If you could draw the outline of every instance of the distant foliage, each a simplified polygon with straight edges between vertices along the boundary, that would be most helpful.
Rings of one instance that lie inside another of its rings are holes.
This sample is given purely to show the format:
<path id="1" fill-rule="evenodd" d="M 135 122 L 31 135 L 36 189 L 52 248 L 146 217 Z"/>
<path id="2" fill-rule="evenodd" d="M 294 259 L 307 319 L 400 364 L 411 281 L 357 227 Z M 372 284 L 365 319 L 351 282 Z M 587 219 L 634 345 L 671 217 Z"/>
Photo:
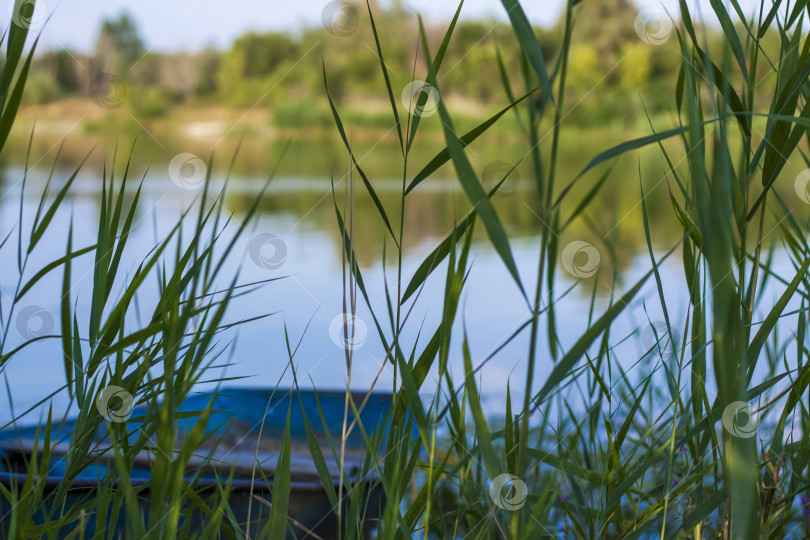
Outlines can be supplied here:
<path id="1" fill-rule="evenodd" d="M 320 26 L 295 33 L 271 32 L 250 32 L 237 38 L 227 50 L 208 48 L 197 52 L 162 53 L 148 50 L 133 18 L 123 12 L 119 17 L 102 22 L 92 56 L 65 50 L 43 52 L 34 61 L 32 81 L 37 88 L 25 100 L 32 104 L 85 95 L 93 77 L 106 72 L 125 79 L 130 89 L 125 103 L 136 109 L 150 110 L 153 116 L 175 104 L 199 105 L 209 103 L 239 108 L 270 107 L 275 124 L 289 126 L 291 110 L 301 110 L 298 125 L 316 127 L 323 124 L 322 111 L 307 113 L 303 110 L 322 100 L 322 61 L 331 67 L 328 76 L 330 90 L 337 99 L 349 99 L 351 108 L 365 109 L 371 104 L 385 104 L 386 96 L 379 93 L 380 74 L 371 28 L 360 24 L 349 36 L 337 35 Z M 601 93 L 638 104 L 640 82 L 671 89 L 677 75 L 679 57 L 675 42 L 659 47 L 640 46 L 633 25 L 638 9 L 626 0 L 584 3 L 578 11 L 571 52 L 567 92 L 581 102 L 571 120 L 590 124 L 624 119 L 620 114 L 606 120 L 590 90 L 599 85 Z M 447 52 L 448 71 L 441 76 L 449 97 L 456 96 L 468 108 L 457 112 L 473 116 L 498 106 L 505 98 L 497 59 L 499 52 L 509 78 L 521 78 L 521 47 L 506 21 L 459 21 Z M 401 36 L 417 34 L 416 14 L 395 3 L 388 11 L 381 10 L 376 22 L 393 87 L 400 89 L 410 82 L 415 62 L 421 63 L 417 41 L 405 42 Z M 558 56 L 564 31 L 563 19 L 550 27 L 534 29 L 543 56 L 548 63 Z M 668 109 L 670 98 L 656 99 L 658 92 L 642 95 L 650 113 Z M 440 25 L 425 29 L 431 47 L 437 47 L 444 33 Z M 354 4 L 358 16 L 365 15 L 366 5 Z M 153 101 L 158 95 L 167 99 L 159 108 Z M 633 61 L 619 61 L 629 54 Z"/>

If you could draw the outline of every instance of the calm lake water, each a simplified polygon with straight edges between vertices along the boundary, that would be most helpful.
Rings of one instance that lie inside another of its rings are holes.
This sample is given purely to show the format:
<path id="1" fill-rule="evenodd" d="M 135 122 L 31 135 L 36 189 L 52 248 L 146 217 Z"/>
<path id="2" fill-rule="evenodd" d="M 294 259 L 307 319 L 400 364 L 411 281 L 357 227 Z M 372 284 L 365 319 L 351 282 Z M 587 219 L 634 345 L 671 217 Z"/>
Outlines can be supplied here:
<path id="1" fill-rule="evenodd" d="M 345 157 L 332 139 L 293 142 L 260 206 L 259 220 L 240 243 L 224 276 L 240 272 L 240 283 L 280 278 L 233 302 L 228 319 L 234 321 L 269 313 L 268 317 L 223 334 L 222 344 L 232 341 L 230 351 L 217 363 L 233 365 L 211 371 L 208 377 L 245 377 L 228 385 L 261 386 L 292 385 L 284 337 L 285 326 L 295 343 L 307 329 L 295 359 L 300 383 L 320 389 L 344 388 L 348 374 L 337 334 L 342 311 L 342 268 L 340 239 L 334 212 L 330 175 L 340 193 L 344 188 Z M 681 234 L 668 201 L 658 155 L 653 150 L 622 160 L 585 220 L 574 221 L 560 240 L 560 249 L 572 242 L 588 242 L 598 255 L 598 273 L 592 278 L 578 280 L 557 260 L 556 297 L 573 285 L 573 290 L 555 303 L 561 346 L 570 346 L 588 325 L 591 292 L 596 288 L 598 300 L 594 316 L 600 315 L 610 297 L 614 270 L 620 273 L 623 285 L 631 285 L 650 268 L 638 201 L 638 171 L 641 166 L 656 251 L 661 254 L 677 242 Z M 463 377 L 460 338 L 465 324 L 475 365 L 482 363 L 529 315 L 527 304 L 479 227 L 476 231 L 470 273 L 460 307 L 449 365 L 458 383 Z M 206 157 L 206 143 L 173 144 L 161 149 L 147 139 L 137 146 L 132 178 L 144 177 L 142 199 L 125 264 L 129 274 L 200 193 L 171 181 L 169 170 L 172 158 L 181 151 Z M 13 231 L 0 259 L 0 288 L 4 318 L 17 282 L 16 238 L 20 203 L 23 208 L 23 231 L 29 231 L 56 149 L 47 136 L 32 147 L 32 168 L 21 200 L 24 155 L 19 144 L 6 164 L 0 182 L 0 231 L 3 237 Z M 469 207 L 451 168 L 445 167 L 406 199 L 405 282 Z M 31 256 L 25 277 L 64 253 L 67 231 L 72 219 L 75 248 L 94 243 L 97 230 L 103 158 L 111 159 L 112 148 L 103 148 L 79 173 L 68 202 L 56 215 L 53 227 Z M 56 339 L 35 343 L 13 358 L 3 370 L 0 422 L 5 423 L 65 384 L 60 341 Z M 542 229 L 531 175 L 524 162 L 495 203 L 511 239 L 513 252 L 524 283 L 532 296 Z M 392 287 L 397 280 L 393 244 L 359 180 L 354 214 L 358 256 L 367 289 L 377 311 L 385 321 L 384 278 Z M 238 218 L 255 200 L 283 145 L 281 141 L 247 141 L 237 161 L 222 208 Z M 517 398 L 526 385 L 527 330 L 479 369 L 481 388 L 489 412 L 503 411 L 507 382 Z M 20 302 L 11 324 L 6 351 L 23 342 L 25 336 L 58 328 L 62 272 L 53 272 Z M 617 343 L 637 329 L 633 338 L 616 346 L 615 356 L 630 367 L 649 347 L 653 334 L 647 322 L 663 320 L 654 280 L 647 283 L 641 295 L 614 327 L 611 342 Z M 357 390 L 369 389 L 382 365 L 378 389 L 391 389 L 394 370 L 383 365 L 385 353 L 365 305 L 359 300 L 357 332 L 366 339 L 355 351 L 350 385 Z M 392 221 L 398 224 L 401 173 L 398 149 L 389 143 L 378 145 L 365 165 Z M 444 268 L 440 266 L 421 293 L 401 340 L 409 351 L 422 328 L 420 352 L 441 316 Z M 685 283 L 679 249 L 661 267 L 670 318 L 679 327 L 686 316 Z M 525 150 L 516 143 L 488 142 L 470 156 L 481 173 L 518 160 Z M 72 299 L 77 305 L 80 326 L 85 334 L 92 281 L 92 254 L 74 262 Z M 591 136 L 602 143 L 587 151 L 573 141 L 564 150 L 559 183 L 565 184 L 601 149 L 617 141 Z M 55 173 L 52 194 L 67 179 L 82 152 L 92 146 L 91 136 L 68 141 Z M 236 142 L 229 140 L 217 154 L 212 176 L 215 186 L 223 186 L 227 164 Z M 539 388 L 553 365 L 543 330 L 534 388 Z M 408 175 L 410 180 L 440 146 L 416 150 Z M 575 202 L 598 177 L 598 170 L 571 193 Z M 70 404 L 64 391 L 52 399 L 56 411 Z M 789 273 L 789 262 L 781 255 L 775 265 Z M 587 250 L 578 254 L 577 265 L 589 265 Z M 435 374 L 423 387 L 427 395 L 435 389 Z M 120 149 L 116 169 L 120 175 L 124 160 Z M 381 259 L 385 241 L 388 254 L 387 265 Z M 145 307 L 155 298 L 143 297 Z"/>

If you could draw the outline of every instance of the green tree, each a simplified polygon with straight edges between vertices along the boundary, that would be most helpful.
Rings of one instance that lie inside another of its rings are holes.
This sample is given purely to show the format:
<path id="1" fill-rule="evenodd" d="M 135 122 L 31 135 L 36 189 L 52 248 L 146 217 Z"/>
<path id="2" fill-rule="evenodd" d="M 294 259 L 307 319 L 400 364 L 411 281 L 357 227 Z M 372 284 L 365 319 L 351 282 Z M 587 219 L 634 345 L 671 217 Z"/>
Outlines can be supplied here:
<path id="1" fill-rule="evenodd" d="M 650 47 L 642 47 L 631 44 L 625 44 L 623 48 L 624 52 L 623 56 L 624 60 L 620 66 L 620 85 L 623 89 L 628 90 L 638 89 L 642 87 L 650 80 L 651 68 L 651 59 L 652 51 Z"/>
<path id="2" fill-rule="evenodd" d="M 117 19 L 108 19 L 103 21 L 96 44 L 96 51 L 95 58 L 98 71 L 106 71 L 118 73 L 123 73 L 128 70 L 143 56 L 145 48 L 136 24 L 132 18 L 126 13 L 122 13 Z"/>
<path id="3" fill-rule="evenodd" d="M 236 59 L 239 63 L 242 76 L 249 79 L 261 78 L 273 74 L 279 65 L 296 56 L 298 51 L 296 44 L 289 35 L 281 33 L 268 33 L 262 34 L 250 33 L 237 39 L 232 46 L 229 56 Z"/>
<path id="4" fill-rule="evenodd" d="M 217 79 L 219 90 L 225 101 L 233 105 L 242 106 L 254 103 L 272 87 L 281 75 L 280 66 L 295 63 L 299 58 L 298 44 L 288 35 L 280 33 L 270 33 L 260 34 L 252 32 L 237 39 L 229 51 L 223 54 L 217 73 Z"/>

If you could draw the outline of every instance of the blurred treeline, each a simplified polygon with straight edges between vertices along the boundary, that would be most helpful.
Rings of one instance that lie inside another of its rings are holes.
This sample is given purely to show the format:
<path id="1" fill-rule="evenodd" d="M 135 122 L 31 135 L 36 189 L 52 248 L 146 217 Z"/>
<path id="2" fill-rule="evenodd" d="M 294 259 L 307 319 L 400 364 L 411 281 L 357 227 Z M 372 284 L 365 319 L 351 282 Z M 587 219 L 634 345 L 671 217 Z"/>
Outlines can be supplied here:
<path id="1" fill-rule="evenodd" d="M 119 100 L 139 118 L 161 117 L 177 106 L 269 107 L 273 124 L 282 127 L 332 127 L 331 116 L 324 99 L 323 68 L 325 64 L 330 92 L 342 104 L 346 120 L 356 126 L 390 128 L 388 97 L 381 94 L 379 62 L 364 3 L 348 4 L 360 22 L 350 35 L 337 35 L 326 26 L 287 32 L 247 33 L 235 40 L 227 51 L 208 48 L 195 52 L 164 53 L 148 50 L 132 18 L 125 14 L 102 23 L 92 56 L 62 49 L 38 54 L 28 85 L 27 104 L 49 103 L 67 99 L 87 98 L 92 79 L 102 73 L 110 73 L 126 81 L 126 94 Z M 635 23 L 639 9 L 627 0 L 585 1 L 577 11 L 569 63 L 567 88 L 571 95 L 568 122 L 584 125 L 637 122 L 641 102 L 652 115 L 670 110 L 680 59 L 675 32 L 665 44 L 651 45 L 638 38 Z M 507 21 L 461 21 L 455 32 L 443 66 L 440 82 L 443 97 L 459 116 L 481 117 L 508 103 L 497 61 L 499 53 L 511 81 L 522 81 L 520 49 Z M 398 3 L 386 9 L 371 3 L 395 96 L 414 78 L 423 78 L 423 61 L 417 59 L 417 17 Z M 565 23 L 561 20 L 551 27 L 535 29 L 548 64 L 554 66 Z M 708 48 L 723 47 L 722 34 L 709 28 L 705 33 Z M 446 28 L 436 25 L 428 30 L 435 51 Z M 515 97 L 525 92 L 525 88 L 512 88 Z M 768 63 L 761 62 L 764 75 Z"/>

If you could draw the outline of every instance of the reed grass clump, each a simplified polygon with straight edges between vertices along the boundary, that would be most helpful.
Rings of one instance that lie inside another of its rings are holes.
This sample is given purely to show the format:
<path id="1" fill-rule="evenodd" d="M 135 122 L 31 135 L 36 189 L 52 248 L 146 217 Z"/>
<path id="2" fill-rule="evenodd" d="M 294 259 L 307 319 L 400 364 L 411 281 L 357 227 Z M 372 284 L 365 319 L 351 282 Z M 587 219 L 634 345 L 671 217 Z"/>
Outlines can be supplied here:
<path id="1" fill-rule="evenodd" d="M 312 429 L 322 418 L 304 418 L 308 447 L 336 516 L 335 538 L 612 538 L 805 537 L 809 531 L 808 458 L 808 348 L 806 307 L 810 291 L 807 219 L 774 188 L 795 182 L 799 199 L 807 201 L 807 181 L 785 177 L 786 164 L 808 160 L 810 47 L 806 2 L 762 4 L 752 15 L 712 0 L 712 13 L 726 40 L 710 50 L 685 1 L 648 33 L 644 18 L 638 26 L 645 47 L 669 40 L 683 59 L 672 89 L 672 126 L 649 125 L 649 132 L 594 155 L 575 178 L 559 178 L 557 167 L 561 133 L 576 99 L 565 85 L 579 1 L 568 0 L 559 54 L 546 58 L 518 0 L 501 0 L 520 49 L 521 80 L 509 80 L 500 54 L 497 61 L 507 101 L 496 115 L 466 133 L 457 132 L 444 93 L 444 61 L 463 3 L 439 43 L 430 42 L 421 24 L 414 42 L 419 52 L 409 102 L 391 84 L 370 3 L 366 5 L 378 57 L 381 89 L 390 101 L 390 134 L 397 139 L 402 160 L 398 220 L 391 218 L 362 167 L 324 73 L 326 100 L 347 155 L 349 173 L 333 181 L 333 207 L 342 242 L 344 311 L 353 318 L 363 304 L 396 377 L 391 388 L 392 406 L 379 425 L 366 425 L 347 385 L 341 430 L 321 445 Z M 54 491 L 44 491 L 45 468 L 59 439 L 59 423 L 50 412 L 20 482 L 0 486 L 8 510 L 0 520 L 7 537 L 107 537 L 97 524 L 122 517 L 127 537 L 305 537 L 310 533 L 287 515 L 290 492 L 290 421 L 272 477 L 254 474 L 254 482 L 268 485 L 272 496 L 244 521 L 235 514 L 229 488 L 233 472 L 213 488 L 199 488 L 203 465 L 190 465 L 217 431 L 207 424 L 213 409 L 180 414 L 177 408 L 226 349 L 218 343 L 228 302 L 250 288 L 221 272 L 256 208 L 232 229 L 206 186 L 193 214 L 184 214 L 130 277 L 122 278 L 120 264 L 139 197 L 125 213 L 123 199 L 129 173 L 118 179 L 106 172 L 97 241 L 77 248 L 69 231 L 64 254 L 35 272 L 26 263 L 71 188 L 73 176 L 53 195 L 46 189 L 31 229 L 6 238 L 0 249 L 16 251 L 19 275 L 12 304 L 3 306 L 5 335 L 16 306 L 46 273 L 62 272 L 60 328 L 47 338 L 61 341 L 67 389 L 79 407 L 63 481 Z M 479 176 L 469 160 L 469 147 L 505 115 L 515 115 L 523 131 L 540 226 L 536 273 L 519 272 L 508 235 L 491 200 L 506 183 L 514 166 L 489 183 Z M 523 322 L 482 360 L 472 351 L 464 320 L 464 297 L 476 230 L 485 236 L 524 301 Z M 445 165 L 450 165 L 470 205 L 456 215 L 455 226 L 410 276 L 403 265 L 408 195 Z M 636 190 L 649 259 L 639 279 L 626 283 L 615 271 L 607 276 L 598 261 L 617 258 L 609 232 L 595 245 L 570 235 L 598 206 L 607 189 Z M 684 229 L 680 241 L 663 249 L 652 243 L 645 178 L 612 178 L 609 164 L 647 146 L 659 148 L 672 217 Z M 354 190 L 366 190 L 377 210 L 388 277 L 382 297 L 367 289 L 355 253 Z M 484 413 L 480 368 L 512 342 L 526 342 L 520 400 L 507 393 L 501 417 Z M 7 35 L 8 54 L 0 82 L 0 146 L 14 118 L 30 57 L 19 66 L 27 31 L 13 26 Z M 136 431 L 111 421 L 105 433 L 94 403 L 100 390 L 113 384 L 146 403 Z M 589 321 L 571 342 L 561 337 L 556 314 L 574 288 L 591 291 Z M 95 254 L 90 318 L 78 320 L 70 270 L 76 256 Z M 433 326 L 410 317 L 428 279 L 443 283 L 441 320 Z M 359 431 L 368 452 L 359 473 L 351 475 L 341 468 L 336 489 L 325 463 L 344 463 L 348 436 Z M 440 124 L 445 143 L 425 165 L 409 160 L 423 122 Z M 71 480 L 93 463 L 102 449 L 113 462 L 99 471 L 98 487 L 79 499 L 71 494 Z M 132 318 L 135 298 L 149 276 L 156 276 L 160 294 L 148 317 Z M 619 323 L 630 308 L 655 304 L 663 317 L 623 332 Z M 138 453 L 152 453 L 148 480 L 133 487 L 130 475 Z M 681 260 L 683 277 L 673 284 L 662 279 L 663 264 Z M 618 346 L 635 339 L 645 347 L 639 358 L 618 357 Z M 0 371 L 27 343 L 12 348 L 0 343 Z M 348 382 L 353 371 L 354 347 L 344 347 Z M 779 54 L 766 53 L 761 42 L 778 37 Z M 686 300 L 686 310 L 668 305 L 673 291 Z M 462 375 L 449 369 L 451 356 L 463 359 Z M 370 508 L 368 493 L 376 488 L 385 495 Z M 285 334 L 292 370 L 296 349 Z M 355 338 L 349 325 L 343 325 L 347 345 Z M 787 259 L 787 272 L 773 263 L 778 256 Z M 776 82 L 763 90 L 762 77 Z"/>

